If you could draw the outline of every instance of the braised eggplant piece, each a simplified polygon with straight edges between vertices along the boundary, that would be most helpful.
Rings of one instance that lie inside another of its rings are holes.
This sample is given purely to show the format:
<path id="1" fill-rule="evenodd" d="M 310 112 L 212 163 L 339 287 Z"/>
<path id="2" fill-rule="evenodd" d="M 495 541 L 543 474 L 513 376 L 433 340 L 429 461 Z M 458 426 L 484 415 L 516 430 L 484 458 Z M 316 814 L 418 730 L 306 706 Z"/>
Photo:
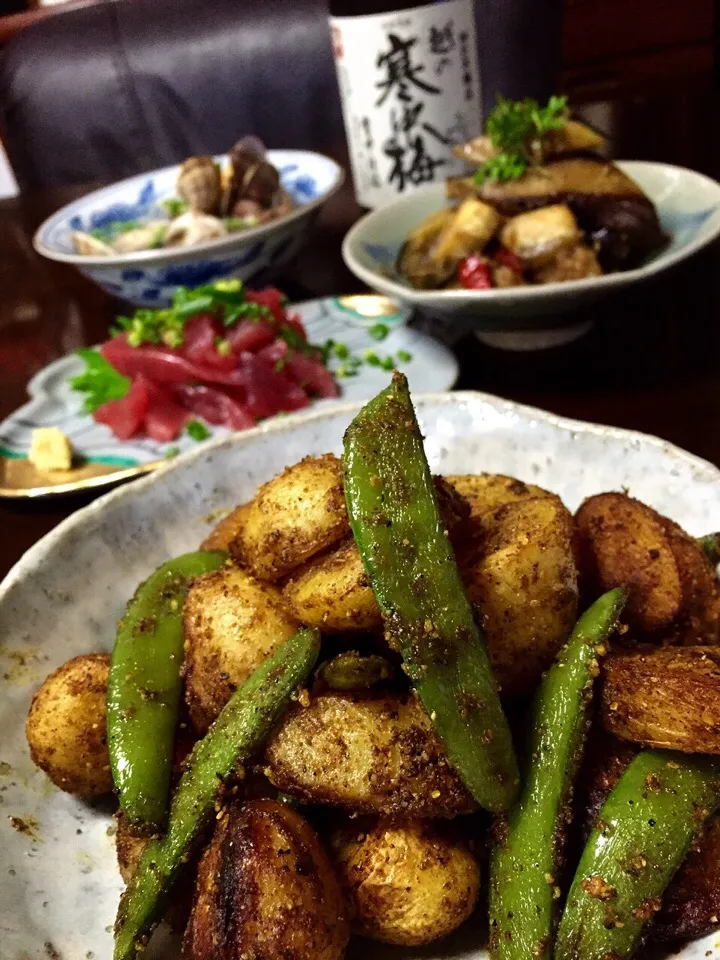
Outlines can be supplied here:
<path id="1" fill-rule="evenodd" d="M 567 120 L 562 128 L 549 131 L 542 140 L 542 155 L 539 159 L 549 159 L 553 157 L 596 151 L 602 148 L 605 142 L 604 138 L 585 123 L 575 120 Z M 489 136 L 481 136 L 453 148 L 455 156 L 472 166 L 479 166 L 493 157 L 498 156 L 501 151 L 494 146 Z"/>
<path id="2" fill-rule="evenodd" d="M 570 207 L 580 226 L 599 250 L 600 260 L 605 270 L 626 269 L 635 265 L 668 242 L 658 218 L 654 206 L 634 181 L 610 161 L 586 156 L 556 159 L 540 167 L 531 167 L 519 179 L 502 182 L 487 180 L 479 186 L 472 176 L 448 179 L 447 196 L 452 200 L 474 196 L 492 205 L 504 216 L 512 216 L 545 206 L 563 203 Z"/>

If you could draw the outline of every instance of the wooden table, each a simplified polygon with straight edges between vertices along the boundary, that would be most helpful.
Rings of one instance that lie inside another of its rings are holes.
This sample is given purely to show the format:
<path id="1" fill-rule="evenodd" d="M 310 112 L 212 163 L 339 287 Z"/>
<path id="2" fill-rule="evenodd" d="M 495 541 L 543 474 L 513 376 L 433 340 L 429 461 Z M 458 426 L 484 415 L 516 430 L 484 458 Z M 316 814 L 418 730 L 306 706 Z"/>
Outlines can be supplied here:
<path id="1" fill-rule="evenodd" d="M 594 320 L 596 325 L 586 337 L 564 347 L 533 353 L 511 353 L 490 349 L 468 334 L 457 349 L 462 369 L 458 387 L 483 390 L 569 416 L 626 427 L 658 435 L 720 465 L 720 349 L 718 248 L 714 247 L 658 279 L 574 315 L 573 321 Z M 120 307 L 72 269 L 43 261 L 33 253 L 29 237 L 42 218 L 84 190 L 76 189 L 0 203 L 0 420 L 24 401 L 26 381 L 46 363 L 77 347 L 101 341 L 114 314 Z M 613 155 L 667 161 L 694 167 L 719 178 L 718 99 L 710 93 L 702 97 L 678 97 L 605 105 L 592 111 L 610 133 Z M 362 290 L 361 286 L 342 264 L 339 246 L 344 232 L 360 214 L 348 186 L 325 208 L 310 245 L 280 281 L 293 299 Z M 90 497 L 0 506 L 0 577 L 41 536 Z"/>

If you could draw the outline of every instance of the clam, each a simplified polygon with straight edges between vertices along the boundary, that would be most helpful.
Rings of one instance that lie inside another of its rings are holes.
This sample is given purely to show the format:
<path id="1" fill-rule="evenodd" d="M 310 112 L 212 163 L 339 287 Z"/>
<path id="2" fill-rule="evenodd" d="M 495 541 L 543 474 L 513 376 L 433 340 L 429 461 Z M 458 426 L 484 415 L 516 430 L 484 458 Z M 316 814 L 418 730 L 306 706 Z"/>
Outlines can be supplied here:
<path id="1" fill-rule="evenodd" d="M 188 247 L 225 236 L 228 232 L 226 226 L 223 221 L 214 216 L 188 211 L 172 221 L 166 232 L 164 240 L 164 246 Z"/>
<path id="2" fill-rule="evenodd" d="M 211 214 L 218 211 L 222 192 L 221 175 L 217 166 L 210 156 L 197 156 L 188 158 L 181 166 L 177 182 L 177 191 L 180 197 L 186 201 L 191 211 L 203 214 Z"/>
<path id="3" fill-rule="evenodd" d="M 71 238 L 76 251 L 79 254 L 89 256 L 112 256 L 117 252 L 106 243 L 85 232 L 77 231 L 71 232 Z"/>
<path id="4" fill-rule="evenodd" d="M 121 234 L 113 240 L 112 247 L 116 253 L 132 253 L 151 249 L 162 246 L 168 226 L 165 222 L 155 221 Z"/>

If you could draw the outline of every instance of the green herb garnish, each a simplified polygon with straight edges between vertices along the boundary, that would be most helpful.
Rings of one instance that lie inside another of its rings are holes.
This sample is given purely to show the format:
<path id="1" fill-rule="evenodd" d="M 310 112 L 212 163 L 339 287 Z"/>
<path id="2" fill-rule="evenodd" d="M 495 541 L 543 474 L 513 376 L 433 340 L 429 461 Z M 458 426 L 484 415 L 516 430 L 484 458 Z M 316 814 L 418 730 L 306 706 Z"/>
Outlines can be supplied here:
<path id="1" fill-rule="evenodd" d="M 404 362 L 412 362 L 412 355 L 408 352 L 404 350 L 399 350 L 397 353 L 397 357 L 399 361 Z"/>
<path id="2" fill-rule="evenodd" d="M 106 243 L 109 243 L 117 237 L 141 226 L 135 219 L 131 221 L 113 221 L 103 227 L 96 228 L 90 231 L 90 235 L 96 239 Z"/>
<path id="3" fill-rule="evenodd" d="M 204 440 L 211 436 L 211 433 L 207 426 L 200 421 L 192 419 L 186 422 L 186 432 L 192 439 L 199 442 Z"/>
<path id="4" fill-rule="evenodd" d="M 228 231 L 231 232 L 236 232 L 251 228 L 258 224 L 258 219 L 254 216 L 249 216 L 247 217 L 228 217 L 224 218 L 224 222 Z"/>
<path id="5" fill-rule="evenodd" d="M 485 126 L 486 133 L 494 147 L 500 152 L 480 166 L 475 175 L 475 181 L 481 184 L 487 180 L 502 181 L 520 178 L 530 164 L 542 161 L 542 140 L 549 132 L 564 128 L 568 118 L 566 96 L 551 96 L 546 106 L 541 107 L 536 100 L 529 98 L 518 101 L 512 101 L 499 97 L 495 107 L 488 117 Z"/>
<path id="6" fill-rule="evenodd" d="M 390 334 L 390 329 L 387 324 L 379 322 L 368 328 L 368 334 L 374 339 L 378 341 L 384 340 Z"/>
<path id="7" fill-rule="evenodd" d="M 109 401 L 120 399 L 126 395 L 130 388 L 131 382 L 129 378 L 121 374 L 97 351 L 90 349 L 80 349 L 75 352 L 86 362 L 86 368 L 84 372 L 70 379 L 70 385 L 73 390 L 86 394 L 83 405 L 83 412 L 92 413 Z"/>
<path id="8" fill-rule="evenodd" d="M 381 363 L 381 360 L 375 352 L 371 350 L 366 350 L 363 356 L 364 361 L 369 365 L 375 367 L 379 367 Z"/>
<path id="9" fill-rule="evenodd" d="M 174 219 L 187 211 L 188 207 L 186 202 L 179 198 L 171 197 L 161 202 L 161 206 L 165 209 L 171 219 Z"/>
<path id="10" fill-rule="evenodd" d="M 170 459 L 176 456 L 180 453 L 180 448 L 177 446 L 168 447 L 164 453 L 164 458 Z"/>
<path id="11" fill-rule="evenodd" d="M 380 366 L 383 370 L 390 371 L 394 370 L 395 362 L 392 356 L 388 354 L 388 356 L 382 358 L 380 362 Z"/>
<path id="12" fill-rule="evenodd" d="M 334 344 L 333 352 L 338 359 L 344 360 L 349 357 L 349 350 L 346 344 L 340 342 Z"/>

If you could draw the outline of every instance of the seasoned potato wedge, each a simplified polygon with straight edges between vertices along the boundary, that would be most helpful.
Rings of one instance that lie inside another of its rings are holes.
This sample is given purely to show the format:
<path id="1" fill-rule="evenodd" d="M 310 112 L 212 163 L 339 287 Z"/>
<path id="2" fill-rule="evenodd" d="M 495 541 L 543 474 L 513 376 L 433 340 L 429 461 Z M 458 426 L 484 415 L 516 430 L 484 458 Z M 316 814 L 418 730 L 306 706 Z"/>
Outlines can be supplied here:
<path id="1" fill-rule="evenodd" d="M 389 695 L 377 698 L 350 694 L 325 694 L 313 698 L 309 706 L 291 708 L 267 746 L 265 774 L 278 789 L 310 802 L 329 804 L 353 811 L 413 817 L 451 817 L 474 809 L 473 801 L 448 763 L 441 743 L 432 729 L 430 721 L 416 698 Z"/>
<path id="2" fill-rule="evenodd" d="M 421 821 L 397 823 L 382 820 L 362 830 L 355 826 L 338 829 L 332 834 L 331 847 L 335 867 L 353 912 L 353 928 L 359 934 L 391 944 L 413 946 L 428 944 L 447 936 L 470 916 L 477 901 L 480 883 L 480 870 L 477 862 L 466 846 L 437 825 Z"/>
<path id="3" fill-rule="evenodd" d="M 716 816 L 711 822 L 706 832 L 698 841 L 678 870 L 663 897 L 663 907 L 652 923 L 650 937 L 656 940 L 682 940 L 699 938 L 717 928 L 720 918 L 720 817 Z"/>
<path id="4" fill-rule="evenodd" d="M 720 618 L 720 584 L 715 570 L 697 541 L 689 536 L 677 524 L 666 518 L 661 518 L 670 548 L 674 557 L 680 580 L 682 592 L 682 602 L 680 615 L 673 632 L 673 642 L 691 646 L 707 644 L 714 645 L 719 642 Z"/>
<path id="5" fill-rule="evenodd" d="M 89 654 L 70 659 L 47 678 L 33 697 L 26 724 L 26 733 L 32 759 L 61 790 L 87 798 L 109 793 L 113 788 L 106 734 L 106 701 L 110 657 L 105 654 Z"/>
<path id="6" fill-rule="evenodd" d="M 577 555 L 583 588 L 591 597 L 617 586 L 625 586 L 630 593 L 622 616 L 631 627 L 646 635 L 670 631 L 682 610 L 682 586 L 676 560 L 665 531 L 664 519 L 648 506 L 621 493 L 605 493 L 588 498 L 578 510 L 575 520 Z"/>
<path id="7" fill-rule="evenodd" d="M 554 496 L 520 500 L 497 508 L 483 524 L 484 535 L 457 550 L 458 565 L 471 601 L 478 605 L 494 672 L 504 694 L 512 695 L 530 692 L 571 632 L 577 616 L 577 578 L 572 549 L 572 520 L 566 508 Z"/>
<path id="8" fill-rule="evenodd" d="M 344 498 L 342 461 L 330 453 L 320 457 L 307 457 L 260 487 L 256 496 L 249 504 L 237 534 L 230 544 L 230 552 L 236 560 L 261 579 L 275 581 L 299 566 L 311 556 L 347 535 L 349 527 Z"/>
<path id="9" fill-rule="evenodd" d="M 339 545 L 312 559 L 309 563 L 293 574 L 282 590 L 290 609 L 300 622 L 327 632 L 343 632 L 379 628 L 382 623 L 381 614 L 354 539 L 346 539 Z"/>
<path id="10" fill-rule="evenodd" d="M 246 518 L 249 512 L 250 504 L 242 504 L 233 509 L 216 524 L 200 545 L 200 550 L 227 550 L 230 544 L 240 533 L 244 527 Z"/>
<path id="11" fill-rule="evenodd" d="M 354 540 L 350 538 L 314 557 L 306 564 L 294 572 L 284 586 L 284 596 L 296 617 L 305 624 L 330 633 L 374 629 L 382 625 L 381 614 Z M 461 538 L 466 531 L 470 508 L 467 502 L 445 478 L 436 475 L 433 479 L 439 509 L 451 539 Z"/>
<path id="12" fill-rule="evenodd" d="M 236 688 L 279 646 L 297 631 L 298 625 L 284 604 L 281 593 L 273 585 L 259 582 L 248 573 L 232 564 L 228 564 L 220 569 L 196 578 L 189 588 L 184 607 L 185 661 L 185 694 L 193 726 L 203 733 L 218 715 Z"/>
<path id="13" fill-rule="evenodd" d="M 470 505 L 470 515 L 472 520 L 485 517 L 497 508 L 509 503 L 527 499 L 547 497 L 561 502 L 557 496 L 533 484 L 528 484 L 520 480 L 502 475 L 484 473 L 473 475 L 452 475 L 444 478 Z"/>
<path id="14" fill-rule="evenodd" d="M 604 662 L 601 701 L 602 721 L 607 731 L 624 740 L 652 747 L 661 747 L 691 753 L 720 754 L 720 652 L 712 647 L 665 647 L 643 646 L 635 650 L 612 655 Z"/>
<path id="15" fill-rule="evenodd" d="M 327 856 L 312 828 L 297 812 L 273 800 L 258 800 L 230 808 L 220 820 L 212 840 L 201 861 L 194 905 L 183 943 L 183 960 L 240 960 L 245 957 L 275 960 L 341 960 L 349 937 L 345 908 L 340 888 Z"/>

